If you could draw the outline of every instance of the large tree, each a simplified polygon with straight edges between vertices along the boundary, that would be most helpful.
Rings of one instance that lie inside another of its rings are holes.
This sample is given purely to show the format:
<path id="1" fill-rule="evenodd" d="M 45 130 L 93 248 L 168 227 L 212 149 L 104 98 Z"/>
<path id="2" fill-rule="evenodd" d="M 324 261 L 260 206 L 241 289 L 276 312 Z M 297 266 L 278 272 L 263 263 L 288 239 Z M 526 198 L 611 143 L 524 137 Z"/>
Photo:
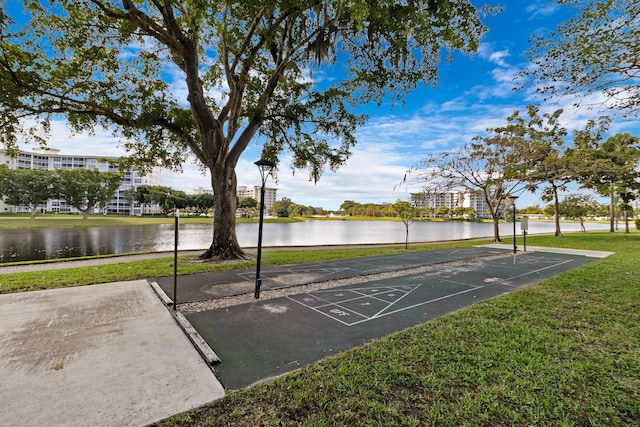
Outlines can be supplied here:
<path id="1" fill-rule="evenodd" d="M 212 245 L 204 256 L 223 259 L 244 257 L 235 235 L 236 185 L 235 169 L 240 157 L 254 137 L 261 133 L 262 157 L 277 162 L 284 151 L 292 152 L 294 168 L 309 169 L 311 178 L 317 181 L 327 164 L 333 170 L 345 162 L 356 142 L 354 129 L 366 119 L 355 111 L 360 103 L 399 99 L 419 84 L 435 84 L 443 50 L 473 53 L 486 29 L 480 19 L 480 12 L 469 0 L 424 0 L 406 3 L 393 0 L 294 0 L 209 2 L 193 0 L 62 0 L 47 2 L 24 0 L 29 14 L 22 26 L 13 25 L 0 11 L 0 125 L 2 141 L 11 149 L 21 136 L 43 142 L 41 130 L 46 130 L 53 115 L 64 115 L 75 130 L 92 130 L 97 124 L 113 130 L 134 161 L 147 164 L 159 161 L 165 167 L 180 167 L 190 152 L 210 173 L 216 202 Z M 310 77 L 327 71 L 339 77 L 315 83 Z M 183 82 L 183 87 L 168 84 L 170 75 Z M 343 72 L 334 68 L 338 62 L 347 68 Z"/>
<path id="2" fill-rule="evenodd" d="M 542 190 L 542 199 L 546 202 L 552 201 L 554 206 L 555 230 L 556 237 L 561 235 L 558 206 L 559 202 L 559 192 L 566 189 L 566 184 L 572 180 L 570 172 L 571 164 L 570 157 L 565 155 L 563 144 L 567 131 L 560 123 L 561 109 L 552 112 L 540 114 L 539 107 L 530 104 L 526 108 L 527 118 L 523 117 L 517 110 L 508 119 L 509 123 L 503 129 L 503 133 L 513 135 L 505 141 L 518 153 L 519 160 L 528 166 L 524 169 L 529 191 Z"/>
<path id="3" fill-rule="evenodd" d="M 610 196 L 610 231 L 615 232 L 615 197 L 620 194 L 627 203 L 631 199 L 628 193 L 634 193 L 640 186 L 640 173 L 638 169 L 640 165 L 640 138 L 627 133 L 619 133 L 608 138 L 603 142 L 596 138 L 589 138 L 574 140 L 573 156 L 580 162 L 575 174 L 577 181 L 584 187 L 594 190 L 600 194 Z"/>
<path id="4" fill-rule="evenodd" d="M 74 207 L 82 213 L 83 219 L 87 219 L 92 210 L 98 207 L 103 209 L 113 198 L 115 192 L 121 184 L 123 179 L 120 174 L 112 172 L 100 172 L 96 170 L 82 169 L 77 169 L 59 170 L 55 172 L 59 177 L 57 189 L 58 189 L 60 198 L 65 200 L 66 204 Z"/>
<path id="5" fill-rule="evenodd" d="M 30 219 L 35 219 L 38 207 L 57 195 L 56 184 L 56 176 L 51 172 L 46 170 L 32 169 L 28 169 L 16 170 L 7 168 L 6 165 L 0 165 L 0 197 L 4 197 L 6 203 L 13 206 L 26 205 L 30 210 Z"/>
<path id="6" fill-rule="evenodd" d="M 528 52 L 533 65 L 523 74 L 536 85 L 538 91 L 552 96 L 573 95 L 583 96 L 593 94 L 605 97 L 599 102 L 606 102 L 609 106 L 625 110 L 629 115 L 637 115 L 640 111 L 640 62 L 638 58 L 638 40 L 640 32 L 640 3 L 636 0 L 558 0 L 559 4 L 567 7 L 573 17 L 560 25 L 548 35 L 537 35 L 532 38 L 532 46 Z"/>

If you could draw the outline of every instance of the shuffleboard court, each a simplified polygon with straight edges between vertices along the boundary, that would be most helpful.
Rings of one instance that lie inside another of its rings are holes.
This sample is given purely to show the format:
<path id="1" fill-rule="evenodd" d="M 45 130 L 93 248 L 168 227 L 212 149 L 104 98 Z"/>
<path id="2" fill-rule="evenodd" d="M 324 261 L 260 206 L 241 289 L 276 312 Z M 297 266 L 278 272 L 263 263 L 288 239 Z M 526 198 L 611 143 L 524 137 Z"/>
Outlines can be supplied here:
<path id="1" fill-rule="evenodd" d="M 467 257 L 465 262 L 445 264 L 440 268 L 425 272 L 379 280 L 371 280 L 363 277 L 356 283 L 341 287 L 296 294 L 269 300 L 255 300 L 249 303 L 213 310 L 189 314 L 185 316 L 223 361 L 216 366 L 217 375 L 226 389 L 237 390 L 313 363 L 325 357 L 365 343 L 371 340 L 427 321 L 485 299 L 495 297 L 595 260 L 584 256 L 530 253 L 511 256 L 502 251 L 503 257 Z M 381 261 L 376 268 L 384 269 Z M 365 261 L 366 268 L 372 265 Z"/>

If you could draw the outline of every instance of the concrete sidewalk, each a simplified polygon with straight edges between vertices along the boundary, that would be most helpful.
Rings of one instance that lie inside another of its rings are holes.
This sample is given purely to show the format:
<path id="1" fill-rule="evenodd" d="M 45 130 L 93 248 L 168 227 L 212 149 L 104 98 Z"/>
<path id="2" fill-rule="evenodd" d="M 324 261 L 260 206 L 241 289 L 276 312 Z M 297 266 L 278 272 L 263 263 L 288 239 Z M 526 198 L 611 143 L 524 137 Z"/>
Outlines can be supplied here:
<path id="1" fill-rule="evenodd" d="M 605 258 L 614 254 L 614 252 L 588 250 L 569 248 L 546 247 L 538 246 L 526 246 L 526 253 L 523 245 L 517 245 L 517 253 L 522 254 L 531 252 L 550 253 L 571 255 L 584 256 L 592 258 Z M 490 244 L 482 245 L 481 247 L 494 249 L 498 249 L 512 251 L 514 246 L 500 243 L 496 243 L 494 244 Z"/>
<path id="2" fill-rule="evenodd" d="M 224 390 L 210 368 L 202 359 L 168 311 L 160 302 L 146 280 L 0 295 L 0 400 L 3 409 L 0 424 L 10 426 L 104 426 L 145 425 L 218 399 L 224 395 Z"/>

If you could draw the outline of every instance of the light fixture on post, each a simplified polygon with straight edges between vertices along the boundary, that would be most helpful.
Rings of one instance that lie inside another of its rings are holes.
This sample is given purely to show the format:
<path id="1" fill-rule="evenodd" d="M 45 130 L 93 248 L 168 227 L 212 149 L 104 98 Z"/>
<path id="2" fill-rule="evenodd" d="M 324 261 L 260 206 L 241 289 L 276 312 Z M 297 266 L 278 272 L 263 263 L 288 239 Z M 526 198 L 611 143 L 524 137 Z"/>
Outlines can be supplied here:
<path id="1" fill-rule="evenodd" d="M 513 208 L 513 253 L 515 254 L 517 253 L 516 236 L 516 201 L 519 197 L 517 196 L 510 195 L 509 197 L 511 201 Z"/>
<path id="2" fill-rule="evenodd" d="M 262 159 L 253 163 L 259 168 L 261 177 L 261 190 L 260 205 L 259 228 L 258 237 L 257 258 L 256 273 L 255 292 L 254 296 L 257 300 L 260 296 L 261 279 L 260 274 L 261 261 L 262 239 L 262 235 L 264 215 L 265 183 L 268 177 L 273 171 L 276 165 L 272 162 L 267 160 Z"/>

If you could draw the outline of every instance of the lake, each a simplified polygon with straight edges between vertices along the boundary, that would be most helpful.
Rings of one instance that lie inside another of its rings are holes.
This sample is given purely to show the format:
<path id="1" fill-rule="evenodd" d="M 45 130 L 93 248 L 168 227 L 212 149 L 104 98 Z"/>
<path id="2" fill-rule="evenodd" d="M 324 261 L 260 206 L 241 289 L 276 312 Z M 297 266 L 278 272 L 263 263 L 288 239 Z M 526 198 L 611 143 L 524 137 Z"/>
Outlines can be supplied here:
<path id="1" fill-rule="evenodd" d="M 138 252 L 172 251 L 174 247 L 174 224 L 138 226 L 3 230 L 0 234 L 0 262 L 10 262 Z M 316 221 L 311 220 L 293 223 L 265 223 L 263 231 L 263 247 L 404 243 L 405 235 L 404 223 L 397 221 Z M 409 242 L 428 242 L 487 237 L 493 236 L 492 223 L 458 222 L 414 222 L 409 229 Z M 212 238 L 212 226 L 207 224 L 181 224 L 179 228 L 179 250 L 196 250 L 209 248 Z M 237 224 L 238 241 L 242 247 L 257 247 L 258 224 Z M 554 233 L 554 223 L 529 221 L 529 234 Z M 501 237 L 510 237 L 513 233 L 513 223 L 500 223 Z M 605 230 L 609 228 L 609 223 L 586 223 L 587 230 Z M 579 223 L 561 223 L 562 232 L 579 231 Z M 521 237 L 520 223 L 515 228 Z"/>

